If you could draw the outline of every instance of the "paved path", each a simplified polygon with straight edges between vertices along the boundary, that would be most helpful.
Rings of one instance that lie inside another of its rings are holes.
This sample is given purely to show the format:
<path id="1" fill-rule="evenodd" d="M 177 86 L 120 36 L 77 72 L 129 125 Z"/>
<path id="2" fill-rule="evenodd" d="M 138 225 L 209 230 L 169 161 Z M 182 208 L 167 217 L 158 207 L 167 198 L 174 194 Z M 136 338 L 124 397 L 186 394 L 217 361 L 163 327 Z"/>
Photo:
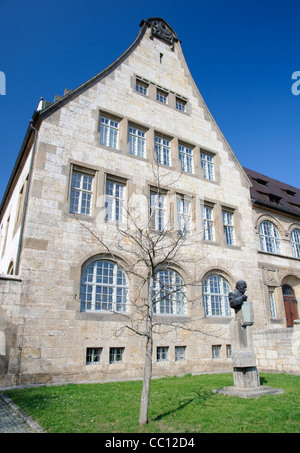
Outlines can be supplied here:
<path id="1" fill-rule="evenodd" d="M 0 433 L 42 433 L 43 431 L 41 427 L 34 421 L 29 417 L 24 414 L 11 400 L 4 395 L 0 393 Z"/>

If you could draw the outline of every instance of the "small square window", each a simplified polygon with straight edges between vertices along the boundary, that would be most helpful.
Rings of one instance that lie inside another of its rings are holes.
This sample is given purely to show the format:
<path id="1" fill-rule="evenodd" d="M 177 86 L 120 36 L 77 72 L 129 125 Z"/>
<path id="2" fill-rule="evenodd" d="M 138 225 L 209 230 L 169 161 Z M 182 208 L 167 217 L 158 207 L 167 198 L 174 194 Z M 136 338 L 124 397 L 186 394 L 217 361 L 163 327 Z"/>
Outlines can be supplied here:
<path id="1" fill-rule="evenodd" d="M 168 357 L 168 352 L 169 348 L 167 347 L 157 347 L 157 362 L 160 362 L 167 361 Z"/>
<path id="2" fill-rule="evenodd" d="M 221 356 L 221 345 L 212 345 L 212 358 L 215 359 L 219 359 Z"/>
<path id="3" fill-rule="evenodd" d="M 186 108 L 186 101 L 182 100 L 184 99 L 176 98 L 176 108 L 178 111 L 185 112 Z"/>
<path id="4" fill-rule="evenodd" d="M 186 346 L 175 346 L 175 361 L 183 361 L 185 360 Z"/>
<path id="5" fill-rule="evenodd" d="M 136 82 L 136 92 L 137 92 L 141 94 L 146 95 L 148 94 L 148 85 L 147 83 L 137 79 Z"/>
<path id="6" fill-rule="evenodd" d="M 168 93 L 162 90 L 157 90 L 157 101 L 158 101 L 164 104 L 167 104 L 168 98 Z"/>
<path id="7" fill-rule="evenodd" d="M 109 355 L 109 364 L 121 363 L 123 360 L 124 348 L 110 348 Z"/>
<path id="8" fill-rule="evenodd" d="M 102 352 L 102 348 L 87 348 L 86 351 L 86 365 L 95 364 L 99 364 L 100 362 Z"/>

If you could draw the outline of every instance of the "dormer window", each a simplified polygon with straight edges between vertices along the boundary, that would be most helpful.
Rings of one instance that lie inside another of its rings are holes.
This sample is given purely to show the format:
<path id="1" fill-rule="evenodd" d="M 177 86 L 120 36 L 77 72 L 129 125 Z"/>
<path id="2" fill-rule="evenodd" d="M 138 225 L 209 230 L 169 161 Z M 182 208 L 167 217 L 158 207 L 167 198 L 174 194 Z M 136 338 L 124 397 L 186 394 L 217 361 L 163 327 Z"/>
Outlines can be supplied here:
<path id="1" fill-rule="evenodd" d="M 280 204 L 280 200 L 283 198 L 277 196 L 273 194 L 269 194 L 269 201 L 272 203 L 279 205 Z"/>

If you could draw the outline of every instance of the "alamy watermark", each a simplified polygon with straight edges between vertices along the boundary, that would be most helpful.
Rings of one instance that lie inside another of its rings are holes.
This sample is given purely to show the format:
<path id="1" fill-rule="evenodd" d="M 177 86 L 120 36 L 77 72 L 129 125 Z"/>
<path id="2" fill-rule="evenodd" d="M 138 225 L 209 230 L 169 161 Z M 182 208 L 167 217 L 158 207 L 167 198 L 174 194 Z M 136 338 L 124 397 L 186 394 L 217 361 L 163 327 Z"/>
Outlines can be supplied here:
<path id="1" fill-rule="evenodd" d="M 291 90 L 292 90 L 292 94 L 296 96 L 300 94 L 300 71 L 295 71 L 292 75 L 292 80 L 296 80 L 293 84 Z"/>
<path id="2" fill-rule="evenodd" d="M 6 95 L 6 77 L 4 72 L 0 71 L 0 95 Z"/>

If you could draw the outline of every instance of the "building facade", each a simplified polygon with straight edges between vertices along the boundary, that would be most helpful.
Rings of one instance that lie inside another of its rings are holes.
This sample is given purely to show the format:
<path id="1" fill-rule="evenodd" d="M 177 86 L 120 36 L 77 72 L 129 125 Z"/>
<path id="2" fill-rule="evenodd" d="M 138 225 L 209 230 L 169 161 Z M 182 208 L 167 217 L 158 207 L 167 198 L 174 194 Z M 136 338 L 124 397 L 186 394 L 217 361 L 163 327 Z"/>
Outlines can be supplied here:
<path id="1" fill-rule="evenodd" d="M 153 376 L 232 370 L 229 325 L 232 315 L 227 296 L 239 279 L 246 279 L 248 286 L 248 297 L 253 303 L 255 322 L 255 343 L 258 366 L 275 371 L 300 372 L 298 346 L 300 339 L 296 310 L 286 322 L 284 307 L 296 308 L 293 301 L 300 297 L 299 216 L 298 207 L 288 212 L 277 204 L 263 203 L 253 196 L 255 185 L 252 172 L 243 168 L 211 115 L 189 71 L 176 33 L 162 18 L 151 18 L 140 23 L 140 31 L 135 41 L 113 64 L 79 87 L 55 98 L 53 103 L 41 101 L 31 120 L 1 205 L 0 286 L 0 382 L 2 386 L 39 383 L 86 382 L 142 378 L 144 361 L 143 308 L 148 297 L 146 257 L 150 242 L 156 255 L 164 255 L 164 266 L 158 267 L 153 287 L 155 291 Z M 281 251 L 271 249 L 267 238 L 262 252 L 261 245 L 269 230 L 267 221 L 276 225 L 280 235 Z M 137 243 L 138 234 L 147 240 L 147 247 Z M 300 190 L 288 188 L 297 198 Z"/>

